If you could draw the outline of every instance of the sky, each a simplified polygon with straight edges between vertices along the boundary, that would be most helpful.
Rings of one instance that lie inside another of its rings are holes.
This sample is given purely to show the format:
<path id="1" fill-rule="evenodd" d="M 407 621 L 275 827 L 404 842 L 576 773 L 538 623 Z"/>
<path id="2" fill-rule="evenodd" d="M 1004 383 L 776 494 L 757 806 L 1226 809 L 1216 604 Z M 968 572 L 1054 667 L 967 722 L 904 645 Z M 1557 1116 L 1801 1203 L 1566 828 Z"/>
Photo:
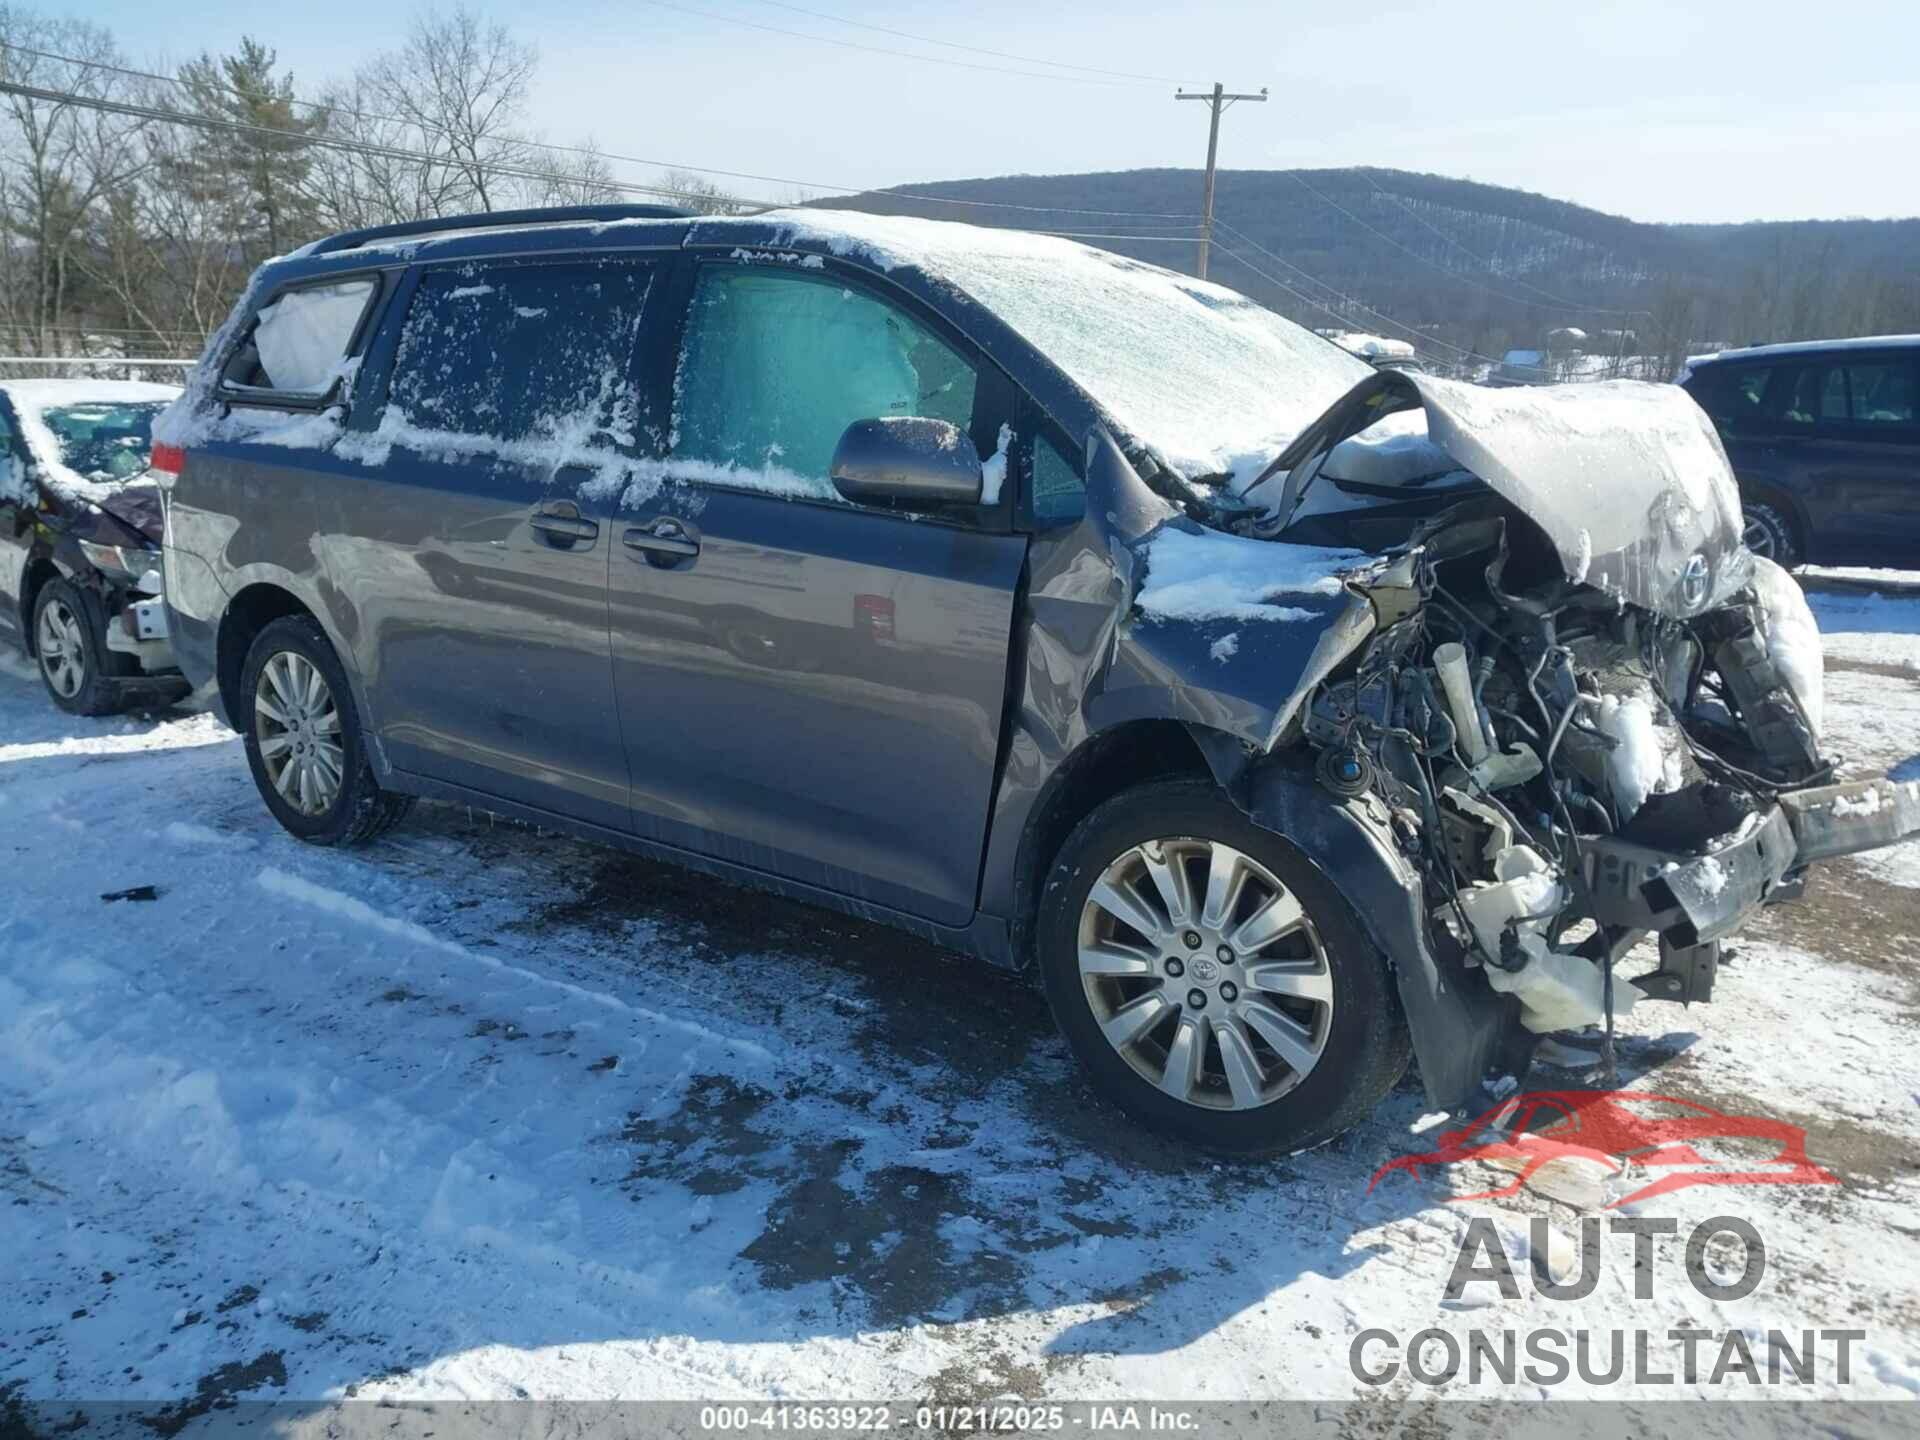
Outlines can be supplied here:
<path id="1" fill-rule="evenodd" d="M 764 0 L 591 0 L 540 10 L 477 2 L 541 52 L 530 121 L 551 141 L 592 139 L 609 152 L 668 163 L 750 172 L 802 183 L 811 192 L 989 175 L 1202 165 L 1207 107 L 1173 101 L 1174 82 L 1271 93 L 1267 103 L 1233 107 L 1222 126 L 1222 170 L 1369 165 L 1427 171 L 1527 189 L 1647 222 L 1920 216 L 1920 7 L 1911 0 L 1854 0 L 1831 11 L 1782 0 L 1592 0 L 1585 4 L 1290 0 L 1168 6 L 1163 0 L 1075 0 L 1053 5 L 982 0 L 963 8 L 916 0 L 885 6 L 846 0 Z M 156 6 L 149 0 L 39 0 L 39 8 L 107 25 L 133 60 L 175 62 L 202 49 L 229 50 L 247 33 L 275 47 L 304 91 L 401 41 L 410 12 L 406 0 L 332 0 L 325 6 L 261 6 L 254 0 Z M 1126 79 L 942 48 L 817 17 L 827 16 L 1015 55 L 1152 78 Z M 790 184 L 723 182 L 755 199 L 791 199 Z M 940 64 L 846 47 L 863 45 L 939 58 Z M 621 178 L 653 179 L 648 167 L 620 165 Z M 740 21 L 840 42 L 771 33 Z"/>

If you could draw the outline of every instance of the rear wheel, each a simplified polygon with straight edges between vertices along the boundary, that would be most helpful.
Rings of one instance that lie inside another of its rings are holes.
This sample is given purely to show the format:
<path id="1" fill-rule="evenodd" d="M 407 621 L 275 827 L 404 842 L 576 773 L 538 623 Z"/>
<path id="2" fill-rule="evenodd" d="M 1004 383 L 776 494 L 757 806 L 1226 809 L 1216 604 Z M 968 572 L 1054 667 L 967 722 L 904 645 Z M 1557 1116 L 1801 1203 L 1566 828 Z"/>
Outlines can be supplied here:
<path id="1" fill-rule="evenodd" d="M 243 713 L 234 717 L 241 729 L 250 768 L 267 808 L 291 834 L 315 844 L 359 845 L 395 825 L 411 806 L 411 798 L 382 790 L 374 776 L 344 670 L 317 622 L 302 615 L 272 621 L 253 641 L 242 674 Z"/>
<path id="2" fill-rule="evenodd" d="M 1041 977 L 1055 1017 L 1100 1094 L 1141 1122 L 1211 1149 L 1244 1155 L 1303 1148 L 1322 1142 L 1359 1120 L 1389 1091 L 1406 1067 L 1409 1046 L 1384 963 L 1331 883 L 1284 839 L 1255 825 L 1207 782 L 1168 780 L 1125 792 L 1094 811 L 1067 840 L 1043 895 L 1038 936 Z"/>
<path id="3" fill-rule="evenodd" d="M 1790 570 L 1802 563 L 1804 556 L 1793 522 L 1779 507 L 1769 502 L 1749 500 L 1743 503 L 1743 538 L 1749 550 Z"/>
<path id="4" fill-rule="evenodd" d="M 42 679 L 55 705 L 71 713 L 89 716 L 109 714 L 124 708 L 124 696 L 113 679 L 133 671 L 131 662 L 109 650 L 105 643 L 105 608 L 97 599 L 66 579 L 53 579 L 44 584 L 35 598 L 33 625 L 34 648 Z"/>

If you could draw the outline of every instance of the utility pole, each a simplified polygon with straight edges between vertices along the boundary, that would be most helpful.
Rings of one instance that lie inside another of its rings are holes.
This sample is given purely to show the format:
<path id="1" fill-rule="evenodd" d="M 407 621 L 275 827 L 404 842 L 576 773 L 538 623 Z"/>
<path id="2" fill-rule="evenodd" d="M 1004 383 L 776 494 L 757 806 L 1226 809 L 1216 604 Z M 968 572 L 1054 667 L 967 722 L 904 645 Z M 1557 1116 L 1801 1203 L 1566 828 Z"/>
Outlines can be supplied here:
<path id="1" fill-rule="evenodd" d="M 1222 83 L 1216 82 L 1210 93 L 1177 91 L 1175 99 L 1202 101 L 1209 105 L 1211 113 L 1204 187 L 1203 218 L 1203 234 L 1199 242 L 1197 272 L 1199 278 L 1206 279 L 1209 248 L 1212 233 L 1217 151 L 1221 113 L 1237 100 L 1263 102 L 1268 98 L 1265 86 L 1258 94 L 1224 94 Z"/>

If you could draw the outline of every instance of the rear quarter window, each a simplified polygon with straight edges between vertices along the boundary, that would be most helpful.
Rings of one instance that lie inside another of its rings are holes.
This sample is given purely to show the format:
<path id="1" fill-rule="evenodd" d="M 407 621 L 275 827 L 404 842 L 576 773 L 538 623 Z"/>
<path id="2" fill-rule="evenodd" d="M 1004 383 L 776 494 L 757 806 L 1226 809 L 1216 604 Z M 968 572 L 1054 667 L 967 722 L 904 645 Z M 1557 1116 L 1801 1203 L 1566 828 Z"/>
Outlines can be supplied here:
<path id="1" fill-rule="evenodd" d="M 280 396 L 322 397 L 344 376 L 354 340 L 378 285 L 374 278 L 363 278 L 303 286 L 281 292 L 258 311 L 246 340 L 224 371 L 223 384 L 228 390 L 261 391 Z"/>

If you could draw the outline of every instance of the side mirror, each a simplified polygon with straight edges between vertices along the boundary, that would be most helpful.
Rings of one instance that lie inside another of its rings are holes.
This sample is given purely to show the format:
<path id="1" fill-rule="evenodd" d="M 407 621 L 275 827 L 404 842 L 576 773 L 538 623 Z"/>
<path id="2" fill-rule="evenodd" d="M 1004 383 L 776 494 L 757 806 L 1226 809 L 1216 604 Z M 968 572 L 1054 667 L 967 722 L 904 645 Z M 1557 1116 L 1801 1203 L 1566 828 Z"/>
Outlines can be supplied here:
<path id="1" fill-rule="evenodd" d="M 883 417 L 856 421 L 843 432 L 832 458 L 830 476 L 838 493 L 855 502 L 899 502 L 929 506 L 980 504 L 983 477 L 980 458 L 966 433 L 946 421 L 914 417 Z"/>

